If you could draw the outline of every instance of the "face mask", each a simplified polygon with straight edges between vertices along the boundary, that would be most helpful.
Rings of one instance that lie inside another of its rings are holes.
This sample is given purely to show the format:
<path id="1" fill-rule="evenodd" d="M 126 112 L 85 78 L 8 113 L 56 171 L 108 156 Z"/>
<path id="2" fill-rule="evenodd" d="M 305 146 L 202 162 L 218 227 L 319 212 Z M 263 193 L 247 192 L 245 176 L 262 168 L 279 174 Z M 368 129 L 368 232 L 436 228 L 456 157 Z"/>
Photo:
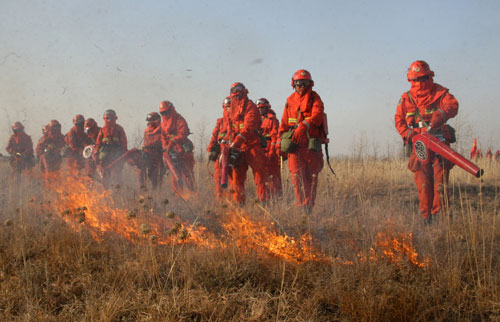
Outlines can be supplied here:
<path id="1" fill-rule="evenodd" d="M 429 94 L 433 86 L 433 82 L 432 78 L 429 78 L 428 80 L 420 82 L 413 81 L 409 81 L 411 82 L 411 90 L 418 95 L 421 96 Z"/>

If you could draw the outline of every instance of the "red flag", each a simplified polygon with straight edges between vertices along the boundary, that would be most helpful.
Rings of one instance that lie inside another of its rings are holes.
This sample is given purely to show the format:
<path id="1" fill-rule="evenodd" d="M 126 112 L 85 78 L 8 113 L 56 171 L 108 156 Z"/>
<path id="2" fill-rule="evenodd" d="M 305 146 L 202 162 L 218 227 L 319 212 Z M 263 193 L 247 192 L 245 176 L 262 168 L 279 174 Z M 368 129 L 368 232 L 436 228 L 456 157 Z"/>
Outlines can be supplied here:
<path id="1" fill-rule="evenodd" d="M 477 156 L 477 138 L 475 138 L 473 144 L 470 154 L 470 159 L 475 159 Z"/>

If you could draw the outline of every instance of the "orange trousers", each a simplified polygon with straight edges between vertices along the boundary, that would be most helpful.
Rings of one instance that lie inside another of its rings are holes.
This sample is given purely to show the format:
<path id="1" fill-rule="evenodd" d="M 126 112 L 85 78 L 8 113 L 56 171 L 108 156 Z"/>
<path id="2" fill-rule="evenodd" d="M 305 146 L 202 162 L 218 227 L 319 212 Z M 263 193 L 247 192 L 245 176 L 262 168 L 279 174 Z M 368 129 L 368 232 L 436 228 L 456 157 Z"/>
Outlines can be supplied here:
<path id="1" fill-rule="evenodd" d="M 297 147 L 294 152 L 288 154 L 288 164 L 295 193 L 297 202 L 297 206 L 305 206 L 311 210 L 314 205 L 316 196 L 318 181 L 318 175 L 321 171 L 324 164 L 322 152 L 316 152 L 309 150 L 307 146 L 305 147 Z"/>
<path id="2" fill-rule="evenodd" d="M 267 195 L 266 182 L 267 178 L 266 159 L 263 148 L 259 145 L 256 144 L 242 151 L 241 162 L 238 166 L 233 169 L 232 174 L 232 180 L 231 184 L 234 191 L 233 196 L 233 200 L 242 205 L 245 201 L 245 181 L 246 181 L 248 166 L 252 169 L 255 185 L 256 183 L 256 192 L 258 200 L 262 202 L 267 200 Z"/>
<path id="3" fill-rule="evenodd" d="M 414 179 L 417 187 L 420 207 L 420 212 L 423 218 L 426 219 L 432 214 L 437 215 L 443 206 L 448 206 L 449 199 L 448 188 L 449 172 L 453 165 L 453 164 L 431 152 L 429 156 L 430 159 L 428 163 L 424 164 L 419 161 L 413 168 L 409 168 L 414 172 Z M 414 152 L 410 158 L 416 158 Z"/>

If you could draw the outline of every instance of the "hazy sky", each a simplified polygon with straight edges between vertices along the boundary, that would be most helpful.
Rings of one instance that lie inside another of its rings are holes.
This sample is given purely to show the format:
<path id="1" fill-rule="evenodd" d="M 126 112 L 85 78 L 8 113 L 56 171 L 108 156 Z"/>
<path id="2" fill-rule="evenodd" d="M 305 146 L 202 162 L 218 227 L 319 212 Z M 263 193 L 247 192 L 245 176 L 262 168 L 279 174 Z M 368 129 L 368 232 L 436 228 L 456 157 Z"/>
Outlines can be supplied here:
<path id="1" fill-rule="evenodd" d="M 500 107 L 499 75 L 500 65 L 500 1 L 262 1 L 112 1 L 0 0 L 0 108 L 4 117 L 0 124 L 0 139 L 6 147 L 12 121 L 21 120 L 36 143 L 41 134 L 41 127 L 52 119 L 59 119 L 66 133 L 71 126 L 72 117 L 78 113 L 95 118 L 101 125 L 103 110 L 115 108 L 132 146 L 145 127 L 146 114 L 157 109 L 161 100 L 170 100 L 187 120 L 196 140 L 204 124 L 207 137 L 222 111 L 221 104 L 232 83 L 239 81 L 246 85 L 251 99 L 268 98 L 280 119 L 287 96 L 291 94 L 290 78 L 297 69 L 304 68 L 310 71 L 315 82 L 314 90 L 322 97 L 329 120 L 332 155 L 352 154 L 365 142 L 370 153 L 375 145 L 379 155 L 398 148 L 401 141 L 393 125 L 393 118 L 400 95 L 409 88 L 405 71 L 416 58 L 426 60 L 436 74 L 435 81 L 450 89 L 460 102 L 459 116 L 450 122 L 463 130 L 462 143 L 469 146 L 474 136 L 478 137 L 483 148 L 500 149 Z"/>

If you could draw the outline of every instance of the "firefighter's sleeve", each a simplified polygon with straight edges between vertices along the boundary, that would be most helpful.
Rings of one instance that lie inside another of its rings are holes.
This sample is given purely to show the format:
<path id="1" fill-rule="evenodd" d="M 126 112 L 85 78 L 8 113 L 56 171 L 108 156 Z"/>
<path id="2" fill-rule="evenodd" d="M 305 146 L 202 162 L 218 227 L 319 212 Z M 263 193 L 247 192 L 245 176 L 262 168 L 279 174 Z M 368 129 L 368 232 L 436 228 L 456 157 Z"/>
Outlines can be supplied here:
<path id="1" fill-rule="evenodd" d="M 216 145 L 217 144 L 218 136 L 220 132 L 220 128 L 222 124 L 222 120 L 220 117 L 217 121 L 215 128 L 213 129 L 211 138 L 209 144 L 207 148 L 207 151 L 211 152 L 212 147 Z"/>
<path id="2" fill-rule="evenodd" d="M 255 134 L 259 129 L 261 120 L 260 119 L 260 114 L 256 106 L 250 101 L 246 110 L 243 123 L 243 127 L 244 128 L 240 129 L 239 136 L 242 136 L 245 142 L 249 138 L 255 135 Z"/>
<path id="3" fill-rule="evenodd" d="M 324 105 L 320 97 L 317 93 L 313 92 L 312 94 L 314 95 L 314 99 L 311 111 L 311 115 L 309 119 L 303 121 L 302 123 L 306 123 L 308 129 L 310 129 L 311 125 L 313 125 L 317 127 L 321 126 L 323 122 L 324 112 Z"/>
<path id="4" fill-rule="evenodd" d="M 9 139 L 8 146 L 7 144 L 6 151 L 10 154 L 14 154 L 15 152 L 13 148 L 14 144 L 13 145 L 14 138 L 12 135 Z"/>
<path id="5" fill-rule="evenodd" d="M 27 146 L 25 148 L 25 153 L 28 155 L 32 155 L 34 153 L 33 148 L 33 143 L 31 137 L 32 136 L 27 136 Z"/>
<path id="6" fill-rule="evenodd" d="M 405 101 L 402 96 L 398 104 L 395 115 L 395 126 L 397 130 L 400 135 L 405 141 L 405 143 L 408 136 L 413 130 L 409 128 L 407 124 L 406 119 L 407 110 L 405 105 Z"/>
<path id="7" fill-rule="evenodd" d="M 189 129 L 186 121 L 183 117 L 179 115 L 177 121 L 176 127 L 177 131 L 176 135 L 171 139 L 176 143 L 182 143 L 188 137 L 189 133 Z"/>
<path id="8" fill-rule="evenodd" d="M 279 130 L 279 122 L 277 118 L 275 117 L 274 116 L 271 120 L 272 126 L 271 133 L 270 131 L 271 142 L 272 144 L 276 144 L 278 142 L 279 134 L 278 136 Z"/>
<path id="9" fill-rule="evenodd" d="M 37 144 L 36 151 L 36 156 L 40 156 L 45 148 L 45 138 L 43 137 L 41 138 L 40 138 Z"/>
<path id="10" fill-rule="evenodd" d="M 72 128 L 66 135 L 65 138 L 65 142 L 69 147 L 70 149 L 74 151 L 77 150 L 76 145 L 76 136 Z"/>
<path id="11" fill-rule="evenodd" d="M 285 106 L 282 116 L 281 122 L 278 131 L 278 141 L 280 141 L 281 135 L 286 132 L 288 131 L 289 125 L 288 121 L 289 117 L 288 110 L 288 102 Z"/>
<path id="12" fill-rule="evenodd" d="M 103 137 L 103 133 L 102 129 L 100 129 L 96 139 L 95 147 L 97 152 L 99 150 L 102 144 Z"/>
<path id="13" fill-rule="evenodd" d="M 438 108 L 438 111 L 442 112 L 444 119 L 445 123 L 448 119 L 455 117 L 457 115 L 459 106 L 458 102 L 454 96 L 448 92 L 441 98 L 440 104 Z"/>

